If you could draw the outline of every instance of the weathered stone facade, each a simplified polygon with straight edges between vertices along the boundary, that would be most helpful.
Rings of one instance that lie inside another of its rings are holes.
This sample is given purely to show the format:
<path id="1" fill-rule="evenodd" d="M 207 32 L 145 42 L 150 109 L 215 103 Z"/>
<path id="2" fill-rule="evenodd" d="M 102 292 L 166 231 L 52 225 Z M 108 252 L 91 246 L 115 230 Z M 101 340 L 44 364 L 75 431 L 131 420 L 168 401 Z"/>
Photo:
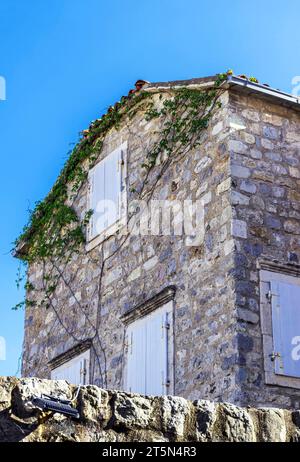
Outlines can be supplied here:
<path id="1" fill-rule="evenodd" d="M 33 409 L 28 406 L 28 401 L 34 395 L 42 393 L 68 399 L 72 397 L 76 389 L 63 381 L 50 381 L 35 379 L 20 379 L 0 378 L 0 442 L 124 442 L 292 442 L 300 442 L 300 412 L 271 408 L 241 408 L 228 403 L 216 403 L 204 400 L 188 401 L 180 397 L 165 396 L 161 397 L 148 397 L 120 392 L 103 390 L 95 386 L 86 386 L 81 389 L 77 399 L 73 404 L 79 410 L 80 420 L 75 420 L 57 413 L 44 415 L 37 409 Z"/>
<path id="2" fill-rule="evenodd" d="M 231 169 L 234 186 L 232 190 L 233 230 L 238 222 L 235 240 L 235 287 L 240 349 L 240 366 L 237 378 L 241 385 L 241 396 L 238 402 L 265 403 L 288 407 L 299 406 L 299 391 L 281 387 L 265 386 L 262 356 L 262 321 L 259 308 L 260 303 L 259 272 L 260 263 L 265 259 L 270 261 L 277 260 L 279 264 L 285 264 L 294 270 L 294 274 L 299 276 L 300 226 L 299 204 L 300 143 L 300 119 L 299 114 L 290 109 L 251 97 L 237 96 L 231 95 L 230 112 L 246 129 L 241 132 L 234 132 L 229 142 L 229 150 L 231 154 Z"/>
<path id="3" fill-rule="evenodd" d="M 97 315 L 101 319 L 99 331 L 101 342 L 95 338 L 94 345 L 101 362 L 101 370 L 107 372 L 106 386 L 111 389 L 123 389 L 126 358 L 124 335 L 126 327 L 121 318 L 126 313 L 170 287 L 176 288 L 174 302 L 174 394 L 191 400 L 202 399 L 231 402 L 240 405 L 256 405 L 295 408 L 299 406 L 300 392 L 287 387 L 271 386 L 265 384 L 259 293 L 259 262 L 264 259 L 290 264 L 299 275 L 298 257 L 300 253 L 300 115 L 295 110 L 255 94 L 249 96 L 230 87 L 222 96 L 222 108 L 216 112 L 198 149 L 191 150 L 180 162 L 173 163 L 156 188 L 153 198 L 163 200 L 203 199 L 205 206 L 205 236 L 199 246 L 187 246 L 185 236 L 131 236 L 115 254 L 120 236 L 116 235 L 89 251 L 82 250 L 64 270 L 64 275 L 53 297 L 53 309 L 27 308 L 26 315 L 23 367 L 23 375 L 49 378 L 48 362 L 82 341 L 93 337 Z M 133 119 L 107 134 L 99 161 L 127 140 L 127 189 L 129 208 L 142 184 L 142 165 L 145 151 L 159 131 L 159 121 L 145 122 L 142 112 L 138 112 Z M 98 304 L 99 263 L 102 253 L 106 256 L 114 254 L 107 262 L 102 280 L 101 313 Z M 29 281 L 42 290 L 42 267 L 34 263 L 29 269 Z M 83 216 L 87 209 L 87 184 L 74 204 L 79 214 Z M 104 385 L 92 350 L 92 366 L 95 384 Z"/>

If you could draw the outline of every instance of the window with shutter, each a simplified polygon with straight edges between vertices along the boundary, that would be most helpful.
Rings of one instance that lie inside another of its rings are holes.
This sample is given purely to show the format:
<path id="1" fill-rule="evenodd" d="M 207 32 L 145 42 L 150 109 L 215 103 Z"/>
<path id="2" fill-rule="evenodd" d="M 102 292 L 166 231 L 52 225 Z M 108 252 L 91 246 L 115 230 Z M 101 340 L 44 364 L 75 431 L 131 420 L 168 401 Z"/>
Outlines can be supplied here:
<path id="1" fill-rule="evenodd" d="M 143 317 L 136 320 L 129 325 L 127 331 L 127 368 L 126 375 L 127 379 L 126 388 L 128 391 L 147 395 L 163 395 L 172 393 L 173 345 L 173 303 L 169 302 L 160 308 Z"/>
<path id="2" fill-rule="evenodd" d="M 89 383 L 89 369 L 90 353 L 91 352 L 87 351 L 83 353 L 59 366 L 51 371 L 51 379 L 56 380 L 65 380 L 72 384 L 77 385 L 85 385 Z"/>
<path id="3" fill-rule="evenodd" d="M 111 228 L 117 224 L 120 220 L 126 216 L 126 189 L 125 184 L 126 162 L 126 143 L 111 153 L 94 167 L 89 174 L 89 207 L 93 212 L 90 222 L 88 233 L 89 242 L 110 229 L 112 234 L 115 230 Z"/>
<path id="4" fill-rule="evenodd" d="M 272 384 L 296 388 L 300 388 L 300 278 L 291 274 L 277 273 L 273 271 L 262 270 L 261 275 L 261 325 L 263 338 L 264 352 L 265 375 L 267 383 Z"/>
<path id="5" fill-rule="evenodd" d="M 270 295 L 271 299 L 272 307 L 273 341 L 274 347 L 274 357 L 275 373 L 281 375 L 300 378 L 300 286 L 292 284 L 275 281 L 271 281 L 271 291 Z"/>

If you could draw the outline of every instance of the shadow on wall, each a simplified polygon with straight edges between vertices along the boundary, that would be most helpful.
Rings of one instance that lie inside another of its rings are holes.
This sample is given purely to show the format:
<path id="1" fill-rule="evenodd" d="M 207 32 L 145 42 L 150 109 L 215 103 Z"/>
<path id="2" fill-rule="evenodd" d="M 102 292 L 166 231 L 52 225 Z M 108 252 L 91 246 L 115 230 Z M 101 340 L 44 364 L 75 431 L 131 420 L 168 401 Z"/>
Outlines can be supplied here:
<path id="1" fill-rule="evenodd" d="M 25 423 L 15 418 L 12 414 L 11 407 L 0 412 L 0 442 L 20 442 L 24 440 L 28 435 L 36 430 L 38 426 L 38 422 L 32 423 Z"/>

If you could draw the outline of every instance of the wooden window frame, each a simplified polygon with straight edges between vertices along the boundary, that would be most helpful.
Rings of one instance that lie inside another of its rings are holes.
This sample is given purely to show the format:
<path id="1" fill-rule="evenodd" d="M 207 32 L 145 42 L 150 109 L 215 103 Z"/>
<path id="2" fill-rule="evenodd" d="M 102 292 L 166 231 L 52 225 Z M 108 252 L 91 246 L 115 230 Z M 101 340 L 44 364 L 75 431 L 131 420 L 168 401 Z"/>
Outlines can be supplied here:
<path id="1" fill-rule="evenodd" d="M 124 142 L 114 150 L 110 152 L 90 170 L 89 175 L 88 183 L 87 206 L 87 210 L 91 210 L 91 197 L 92 199 L 90 188 L 91 180 L 94 170 L 111 155 L 112 155 L 117 151 L 122 151 L 123 159 L 121 178 L 121 202 L 120 206 L 122 211 L 120 218 L 103 230 L 98 234 L 92 237 L 89 225 L 87 228 L 87 238 L 86 251 L 88 252 L 100 244 L 109 237 L 113 235 L 117 232 L 120 232 L 123 228 L 126 232 L 128 210 L 127 209 L 127 142 Z"/>
<path id="2" fill-rule="evenodd" d="M 300 265 L 287 263 L 286 264 L 275 261 L 260 260 L 258 264 L 260 285 L 260 311 L 261 329 L 263 345 L 264 368 L 265 378 L 265 383 L 268 385 L 273 385 L 297 389 L 300 389 L 300 378 L 286 376 L 275 373 L 274 359 L 272 361 L 272 355 L 274 352 L 273 329 L 272 318 L 272 304 L 267 295 L 270 289 L 270 281 L 276 281 L 294 284 L 297 280 L 300 287 Z"/>
<path id="3" fill-rule="evenodd" d="M 136 306 L 125 313 L 121 318 L 125 325 L 126 333 L 127 333 L 128 326 L 137 321 L 146 317 L 155 311 L 170 304 L 172 316 L 171 320 L 170 339 L 168 345 L 168 365 L 169 369 L 167 372 L 169 381 L 168 392 L 165 394 L 175 395 L 175 308 L 175 300 L 176 288 L 172 286 L 166 288 L 159 293 L 143 303 Z M 123 376 L 123 389 L 127 391 L 127 372 L 128 358 L 126 352 L 125 356 Z M 125 343 L 125 352 L 128 347 Z"/>
<path id="4" fill-rule="evenodd" d="M 87 370 L 86 381 L 88 385 L 90 382 L 90 371 L 91 349 L 92 341 L 89 339 L 78 344 L 72 348 L 49 361 L 48 365 L 51 371 L 51 378 L 52 376 L 52 372 L 65 366 L 72 361 L 80 356 L 85 355 L 87 360 Z"/>

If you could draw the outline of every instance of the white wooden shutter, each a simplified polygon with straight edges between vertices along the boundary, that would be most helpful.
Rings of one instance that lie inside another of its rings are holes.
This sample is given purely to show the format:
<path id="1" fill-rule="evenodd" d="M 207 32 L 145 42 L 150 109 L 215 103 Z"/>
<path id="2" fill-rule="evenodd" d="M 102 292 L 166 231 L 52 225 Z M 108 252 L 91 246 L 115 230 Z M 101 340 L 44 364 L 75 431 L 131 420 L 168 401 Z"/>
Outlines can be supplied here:
<path id="1" fill-rule="evenodd" d="M 121 172 L 122 168 L 121 163 L 121 157 L 122 151 L 119 149 L 110 154 L 105 160 L 105 199 L 108 203 L 107 214 L 107 220 L 106 227 L 108 227 L 115 223 L 120 217 L 121 197 L 121 179 L 122 181 Z"/>
<path id="2" fill-rule="evenodd" d="M 120 147 L 109 155 L 95 166 L 90 172 L 89 179 L 90 209 L 93 210 L 88 238 L 92 239 L 100 234 L 119 220 L 124 212 L 124 199 L 125 195 L 122 191 L 126 193 L 124 189 L 123 165 L 124 147 Z"/>
<path id="3" fill-rule="evenodd" d="M 169 328 L 168 319 L 168 313 L 164 309 L 152 313 L 148 318 L 146 326 L 146 394 L 151 395 L 162 395 L 166 394 L 168 385 L 167 383 L 168 379 L 168 360 L 167 356 L 168 332 Z"/>
<path id="4" fill-rule="evenodd" d="M 66 380 L 70 383 L 75 385 L 79 385 L 81 382 L 81 376 L 80 372 L 81 366 L 80 362 L 76 362 L 72 361 L 70 363 L 66 363 L 64 366 L 60 366 L 57 370 L 52 371 L 51 378 L 57 380 Z"/>
<path id="5" fill-rule="evenodd" d="M 274 357 L 275 373 L 281 375 L 300 378 L 300 286 L 276 281 L 271 281 L 272 312 L 273 339 L 274 353 Z"/>
<path id="6" fill-rule="evenodd" d="M 127 358 L 127 391 L 150 395 L 162 395 L 170 393 L 170 377 L 172 366 L 171 348 L 172 336 L 172 302 L 165 305 L 161 308 L 134 322 L 128 327 L 127 334 L 128 351 Z"/>
<path id="7" fill-rule="evenodd" d="M 89 380 L 89 351 L 88 351 L 81 354 L 67 362 L 55 369 L 51 373 L 51 379 L 56 380 L 65 380 L 72 384 L 77 385 L 84 385 L 88 384 Z"/>
<path id="8" fill-rule="evenodd" d="M 105 166 L 104 162 L 99 162 L 90 173 L 90 209 L 94 212 L 91 219 L 90 232 L 90 237 L 91 239 L 98 235 L 104 230 L 106 225 L 105 212 L 102 207 L 103 203 L 105 199 Z"/>
<path id="9" fill-rule="evenodd" d="M 140 319 L 129 326 L 127 333 L 128 350 L 127 363 L 127 388 L 129 392 L 144 394 L 146 393 L 146 365 L 145 361 L 146 349 L 145 334 L 146 330 L 145 328 L 146 324 L 144 319 Z"/>

